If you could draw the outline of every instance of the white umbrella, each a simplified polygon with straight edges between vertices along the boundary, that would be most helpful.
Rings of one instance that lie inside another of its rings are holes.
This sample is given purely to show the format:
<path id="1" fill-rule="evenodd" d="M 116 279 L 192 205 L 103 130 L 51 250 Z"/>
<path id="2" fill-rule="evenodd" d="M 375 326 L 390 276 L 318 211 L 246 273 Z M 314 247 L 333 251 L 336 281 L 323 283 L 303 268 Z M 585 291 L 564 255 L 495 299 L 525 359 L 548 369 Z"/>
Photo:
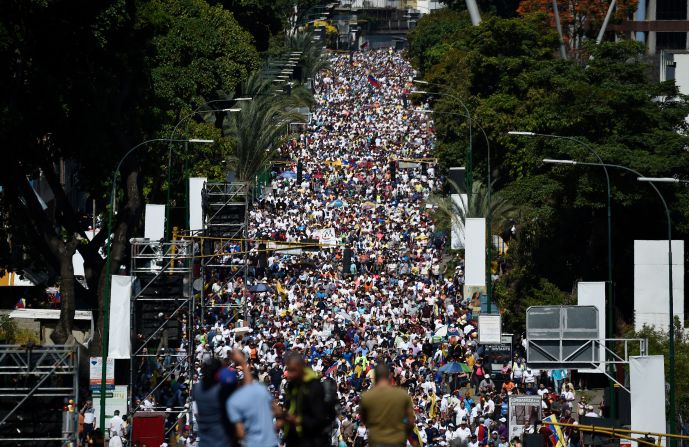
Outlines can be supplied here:
<path id="1" fill-rule="evenodd" d="M 441 325 L 436 331 L 434 335 L 434 337 L 443 337 L 441 338 L 447 337 L 448 330 L 448 326 L 446 325 Z"/>
<path id="2" fill-rule="evenodd" d="M 244 334 L 253 332 L 252 328 L 246 327 L 239 327 L 231 330 L 231 332 L 235 333 L 236 334 Z"/>

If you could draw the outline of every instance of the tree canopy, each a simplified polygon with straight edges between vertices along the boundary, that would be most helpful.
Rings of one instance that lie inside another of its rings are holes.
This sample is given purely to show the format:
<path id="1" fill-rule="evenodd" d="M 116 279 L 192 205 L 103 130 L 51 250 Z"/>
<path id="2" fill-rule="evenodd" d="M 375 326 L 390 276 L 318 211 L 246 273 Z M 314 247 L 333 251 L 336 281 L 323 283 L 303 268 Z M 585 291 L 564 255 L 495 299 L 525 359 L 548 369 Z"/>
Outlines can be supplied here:
<path id="1" fill-rule="evenodd" d="M 107 238 L 104 230 L 89 242 L 85 233 L 89 222 L 80 214 L 85 200 L 96 200 L 96 213 L 102 216 L 107 211 L 109 180 L 117 161 L 132 147 L 145 139 L 193 136 L 217 140 L 215 145 L 195 146 L 186 153 L 179 144 L 173 146 L 172 184 L 166 183 L 168 145 L 158 144 L 143 147 L 125 160 L 120 173 L 118 203 L 112 245 L 112 274 L 127 263 L 129 239 L 139 230 L 143 205 L 147 200 L 163 204 L 166 190 L 180 184 L 182 171 L 224 178 L 225 161 L 233 151 L 233 140 L 222 133 L 227 116 L 202 105 L 215 100 L 221 109 L 230 106 L 242 83 L 262 62 L 251 35 L 222 3 L 197 0 L 111 0 L 100 2 L 85 0 L 10 0 L 0 3 L 0 79 L 8 92 L 0 113 L 0 128 L 6 163 L 0 175 L 0 268 L 36 273 L 33 278 L 43 285 L 60 284 L 63 316 L 53 338 L 60 343 L 66 341 L 76 306 L 96 310 L 97 325 L 102 323 L 104 263 L 101 253 Z M 78 250 L 85 260 L 85 284 L 75 282 L 71 255 Z M 55 197 L 47 210 L 36 193 L 38 177 L 46 184 L 40 187 Z M 60 178 L 62 163 L 72 165 L 70 181 Z M 99 330 L 90 350 L 99 352 Z"/>
<path id="2" fill-rule="evenodd" d="M 512 267 L 494 290 L 506 311 L 515 311 L 524 297 L 547 294 L 560 300 L 573 289 L 576 280 L 602 280 L 607 278 L 605 178 L 601 169 L 568 166 L 554 168 L 543 164 L 542 158 L 561 158 L 596 161 L 581 145 L 565 140 L 508 136 L 510 129 L 573 137 L 592 145 L 605 162 L 623 164 L 650 176 L 688 175 L 689 167 L 687 127 L 688 99 L 679 94 L 673 82 L 659 83 L 653 79 L 641 45 L 630 41 L 600 44 L 586 43 L 584 64 L 557 58 L 558 39 L 547 16 L 538 13 L 510 19 L 489 16 L 479 26 L 445 27 L 448 12 L 441 11 L 421 19 L 417 30 L 433 30 L 433 37 L 410 32 L 410 56 L 426 80 L 443 85 L 435 90 L 462 98 L 472 113 L 473 119 L 484 127 L 491 141 L 491 163 L 495 189 L 522 208 L 516 241 L 512 241 L 506 262 Z M 663 208 L 651 189 L 625 173 L 613 170 L 613 235 L 617 305 L 627 319 L 632 317 L 632 283 L 622 278 L 632 278 L 633 239 L 662 239 L 666 237 Z M 444 167 L 464 165 L 467 120 L 434 114 L 438 137 L 437 153 Z M 662 188 L 671 206 L 677 239 L 689 232 L 688 196 L 686 188 Z M 473 150 L 474 179 L 485 176 L 487 150 L 481 139 L 474 139 Z M 464 113 L 457 100 L 443 95 L 432 103 L 435 111 Z M 517 319 L 515 330 L 523 320 Z"/>

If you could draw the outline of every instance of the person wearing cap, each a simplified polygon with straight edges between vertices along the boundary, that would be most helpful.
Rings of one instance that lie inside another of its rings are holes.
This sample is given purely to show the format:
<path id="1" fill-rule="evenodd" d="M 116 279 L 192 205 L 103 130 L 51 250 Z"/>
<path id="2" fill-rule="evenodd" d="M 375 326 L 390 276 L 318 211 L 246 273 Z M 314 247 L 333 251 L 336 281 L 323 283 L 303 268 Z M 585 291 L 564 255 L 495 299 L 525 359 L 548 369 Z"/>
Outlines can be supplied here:
<path id="1" fill-rule="evenodd" d="M 481 446 L 486 446 L 489 438 L 488 429 L 485 424 L 485 418 L 480 416 L 479 421 L 476 427 L 474 433 L 477 439 L 478 444 Z"/>
<path id="2" fill-rule="evenodd" d="M 469 440 L 471 436 L 471 430 L 467 424 L 467 418 L 465 417 L 461 419 L 461 420 L 459 425 L 454 432 L 453 440 L 451 444 L 452 447 L 467 447 Z"/>
<path id="3" fill-rule="evenodd" d="M 479 387 L 479 391 L 482 393 L 487 393 L 492 392 L 495 388 L 495 384 L 491 378 L 490 374 L 485 374 L 484 379 L 480 382 Z"/>
<path id="4" fill-rule="evenodd" d="M 586 406 L 586 412 L 584 416 L 589 417 L 600 417 L 600 415 L 595 411 L 593 406 L 589 404 L 589 405 Z"/>
<path id="5" fill-rule="evenodd" d="M 499 435 L 497 430 L 492 430 L 491 433 L 487 443 L 487 446 L 492 447 L 497 447 L 499 442 Z"/>
<path id="6" fill-rule="evenodd" d="M 498 428 L 498 433 L 501 437 L 505 437 L 507 439 L 509 435 L 509 428 L 507 423 L 507 419 L 504 417 L 500 417 L 498 420 L 499 423 Z"/>

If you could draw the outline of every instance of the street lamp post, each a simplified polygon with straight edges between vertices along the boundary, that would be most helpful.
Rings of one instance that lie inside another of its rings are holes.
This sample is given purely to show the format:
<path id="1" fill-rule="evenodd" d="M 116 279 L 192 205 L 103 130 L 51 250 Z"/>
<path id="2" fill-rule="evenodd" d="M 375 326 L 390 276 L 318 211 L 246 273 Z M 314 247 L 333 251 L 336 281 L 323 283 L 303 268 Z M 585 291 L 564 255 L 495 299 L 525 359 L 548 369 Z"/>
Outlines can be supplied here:
<path id="1" fill-rule="evenodd" d="M 113 213 L 116 197 L 116 193 L 117 177 L 122 164 L 127 157 L 137 149 L 150 143 L 159 142 L 164 142 L 173 143 L 184 142 L 210 144 L 215 140 L 197 139 L 190 139 L 186 140 L 167 138 L 156 138 L 147 140 L 140 143 L 129 149 L 119 161 L 115 169 L 112 174 L 108 216 L 106 252 L 105 273 L 105 283 L 103 317 L 102 351 L 101 366 L 100 403 L 100 415 L 99 419 L 101 432 L 104 433 L 105 427 L 105 419 L 107 362 L 109 346 L 109 322 L 110 292 L 111 275 L 110 271 L 111 267 L 111 247 L 114 240 L 109 240 L 112 234 L 112 227 Z"/>
<path id="2" fill-rule="evenodd" d="M 492 233 L 491 229 L 492 223 L 492 200 L 491 196 L 492 190 L 491 167 L 491 155 L 490 142 L 484 129 L 478 122 L 474 121 L 473 124 L 477 126 L 484 136 L 487 148 L 487 201 L 486 224 L 488 236 L 487 255 L 487 261 L 488 267 L 486 273 L 487 297 L 487 312 L 491 314 L 492 308 L 491 300 L 492 296 Z M 446 112 L 436 112 L 431 110 L 421 109 L 416 109 L 417 112 L 426 113 L 437 113 L 447 115 L 456 115 L 463 116 L 470 119 L 470 116 L 462 113 Z M 468 211 L 468 202 L 467 209 Z"/>
<path id="3" fill-rule="evenodd" d="M 565 136 L 522 131 L 509 131 L 508 135 L 518 136 L 539 137 L 564 140 L 573 142 L 587 149 L 598 161 L 597 166 L 602 167 L 605 174 L 606 182 L 607 228 L 607 238 L 608 278 L 606 286 L 608 295 L 606 315 L 606 336 L 609 338 L 614 338 L 614 301 L 613 262 L 612 239 L 612 219 L 611 196 L 611 186 L 609 174 L 607 167 L 598 153 L 591 145 L 577 138 Z M 611 416 L 616 414 L 616 405 L 614 391 L 614 383 L 610 379 L 609 384 L 610 390 L 608 396 L 610 403 Z M 614 369 L 614 364 L 609 366 Z"/>
<path id="4" fill-rule="evenodd" d="M 637 176 L 637 181 L 648 182 L 659 198 L 664 208 L 666 216 L 668 247 L 668 270 L 669 322 L 669 368 L 670 372 L 669 377 L 669 391 L 668 395 L 669 403 L 670 433 L 676 434 L 676 398 L 675 394 L 676 386 L 675 359 L 674 307 L 672 261 L 672 230 L 670 210 L 664 197 L 655 184 L 656 183 L 686 183 L 688 182 L 672 178 L 656 178 L 646 177 L 636 170 L 623 165 L 603 163 L 589 163 L 570 160 L 560 160 L 544 159 L 543 163 L 591 166 L 599 166 L 620 169 L 631 173 Z M 670 440 L 671 444 L 674 444 L 674 440 Z"/>
<path id="5" fill-rule="evenodd" d="M 460 98 L 449 93 L 443 93 L 417 90 L 410 93 L 415 94 L 422 94 L 434 96 L 444 96 L 449 97 L 459 102 L 462 107 L 464 108 L 468 122 L 469 140 L 469 144 L 467 152 L 465 156 L 466 174 L 465 182 L 467 190 L 467 194 L 470 196 L 473 191 L 473 177 L 472 158 L 473 148 L 472 141 L 473 143 L 472 126 L 472 116 L 465 102 Z M 442 88 L 446 88 L 446 86 L 422 80 L 413 80 L 413 83 L 434 86 Z"/>
<path id="6" fill-rule="evenodd" d="M 206 102 L 184 117 L 175 125 L 169 137 L 171 139 L 175 137 L 180 125 L 185 122 L 185 134 L 188 133 L 188 124 L 190 119 L 200 112 L 228 112 L 228 113 L 241 111 L 241 108 L 224 108 L 218 109 L 202 110 L 204 107 L 214 103 L 235 101 L 233 102 L 248 101 L 254 100 L 252 97 L 240 97 L 227 100 L 228 99 L 219 99 Z M 170 146 L 168 152 L 167 186 L 165 216 L 165 235 L 166 239 L 170 240 L 170 211 L 171 181 L 172 159 L 172 146 Z M 184 139 L 185 143 L 185 154 L 187 151 L 187 147 L 188 141 Z"/>

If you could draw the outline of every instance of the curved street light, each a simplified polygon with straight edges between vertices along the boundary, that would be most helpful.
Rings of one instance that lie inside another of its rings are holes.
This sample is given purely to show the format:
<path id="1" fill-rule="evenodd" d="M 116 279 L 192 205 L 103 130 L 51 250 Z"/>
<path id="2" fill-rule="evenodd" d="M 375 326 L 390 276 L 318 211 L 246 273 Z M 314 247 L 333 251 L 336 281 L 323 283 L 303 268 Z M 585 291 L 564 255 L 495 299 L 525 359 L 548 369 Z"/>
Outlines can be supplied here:
<path id="1" fill-rule="evenodd" d="M 468 194 L 471 195 L 472 190 L 473 178 L 472 158 L 473 150 L 472 141 L 473 143 L 472 126 L 472 116 L 465 102 L 457 96 L 446 92 L 433 92 L 421 90 L 415 90 L 410 92 L 410 94 L 422 94 L 432 96 L 445 96 L 457 100 L 464 109 L 468 120 L 469 138 L 469 148 L 465 157 L 466 171 L 466 177 L 465 181 Z M 414 79 L 412 82 L 417 84 L 428 85 L 448 90 L 447 86 L 422 80 Z"/>
<path id="2" fill-rule="evenodd" d="M 668 252 L 668 269 L 669 275 L 668 279 L 669 283 L 668 289 L 669 299 L 669 326 L 668 330 L 669 338 L 669 370 L 670 370 L 668 399 L 670 400 L 669 410 L 670 424 L 670 433 L 675 433 L 676 429 L 676 398 L 675 393 L 676 389 L 675 356 L 674 306 L 673 288 L 672 251 L 672 230 L 670 210 L 664 197 L 654 182 L 670 183 L 687 183 L 673 178 L 655 178 L 647 177 L 634 169 L 622 165 L 606 163 L 594 163 L 582 162 L 574 160 L 562 160 L 544 159 L 543 163 L 589 166 L 620 169 L 631 173 L 637 176 L 637 181 L 646 182 L 651 186 L 659 198 L 665 210 L 667 226 Z"/>
<path id="3" fill-rule="evenodd" d="M 608 268 L 607 293 L 608 297 L 606 315 L 606 334 L 608 338 L 614 338 L 614 313 L 615 309 L 614 305 L 615 301 L 614 293 L 613 270 L 612 233 L 611 183 L 607 167 L 597 151 L 588 143 L 580 139 L 573 137 L 539 133 L 526 131 L 509 131 L 507 135 L 518 136 L 539 137 L 564 140 L 573 142 L 586 149 L 598 160 L 597 166 L 602 167 L 605 174 L 607 191 L 606 201 L 607 211 L 607 246 Z M 612 414 L 616 414 L 616 403 L 614 397 L 614 387 L 611 380 L 609 394 L 610 406 Z M 560 160 L 560 162 L 565 162 L 565 160 Z M 611 368 L 615 367 L 611 365 Z"/>
<path id="4" fill-rule="evenodd" d="M 206 107 L 212 104 L 226 102 L 243 102 L 252 101 L 253 97 L 238 97 L 240 98 L 224 99 L 219 99 L 208 101 L 198 107 L 190 113 L 179 120 L 173 129 L 169 137 L 171 140 L 175 137 L 180 126 L 185 122 L 185 135 L 188 131 L 188 123 L 194 116 L 200 112 L 206 112 L 210 113 L 219 112 L 225 112 L 229 113 L 242 111 L 240 108 L 226 108 L 210 109 L 202 110 Z M 171 181 L 172 159 L 172 146 L 170 146 L 168 152 L 167 186 L 167 192 L 165 212 L 165 237 L 169 239 L 170 237 L 169 231 L 170 211 Z"/>
<path id="5" fill-rule="evenodd" d="M 491 228 L 492 224 L 492 196 L 491 161 L 491 153 L 490 142 L 484 128 L 476 121 L 472 122 L 483 133 L 487 148 L 487 201 L 488 205 L 487 209 L 486 224 L 488 235 L 487 258 L 488 268 L 486 272 L 487 300 L 487 313 L 491 313 L 492 309 L 492 245 L 493 241 Z M 457 115 L 466 117 L 470 126 L 472 124 L 470 115 L 454 112 L 438 112 L 431 110 L 419 109 L 414 110 L 421 113 L 451 115 Z M 468 202 L 467 207 L 468 210 Z"/>
<path id="6" fill-rule="evenodd" d="M 124 154 L 118 162 L 115 169 L 112 174 L 110 197 L 110 205 L 108 214 L 106 254 L 105 273 L 105 283 L 103 317 L 102 352 L 101 363 L 100 406 L 100 418 L 101 430 L 104 434 L 105 427 L 106 395 L 106 384 L 107 362 L 109 346 L 109 317 L 111 272 L 111 247 L 114 240 L 114 234 L 111 241 L 113 212 L 115 205 L 116 196 L 117 178 L 122 164 L 129 155 L 139 148 L 155 142 L 179 143 L 180 142 L 189 143 L 212 144 L 215 140 L 207 139 L 185 139 L 157 138 L 143 141 L 130 149 Z"/>

